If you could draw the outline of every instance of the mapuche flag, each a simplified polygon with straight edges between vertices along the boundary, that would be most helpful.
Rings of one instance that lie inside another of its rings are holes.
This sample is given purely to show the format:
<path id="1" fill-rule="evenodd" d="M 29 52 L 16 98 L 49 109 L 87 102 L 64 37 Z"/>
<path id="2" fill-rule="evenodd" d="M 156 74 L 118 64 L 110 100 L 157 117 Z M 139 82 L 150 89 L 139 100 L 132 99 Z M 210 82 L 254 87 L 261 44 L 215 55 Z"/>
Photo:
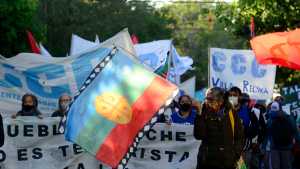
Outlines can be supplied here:
<path id="1" fill-rule="evenodd" d="M 255 37 L 250 41 L 251 45 L 252 48 L 255 54 L 257 61 L 261 64 L 272 64 L 287 67 L 293 69 L 295 69 L 300 70 L 300 29 L 298 29 L 291 31 L 287 32 L 283 32 L 271 33 Z"/>
<path id="2" fill-rule="evenodd" d="M 157 119 L 157 112 L 162 113 L 167 106 L 178 92 L 177 87 L 161 77 L 147 70 L 140 64 L 127 52 L 117 48 L 112 50 L 93 70 L 84 84 L 80 89 L 78 94 L 75 96 L 68 113 L 65 136 L 67 140 L 71 141 L 78 144 L 93 155 L 102 162 L 112 167 L 124 168 L 127 163 L 139 141 L 143 137 L 144 133 L 152 127 Z"/>

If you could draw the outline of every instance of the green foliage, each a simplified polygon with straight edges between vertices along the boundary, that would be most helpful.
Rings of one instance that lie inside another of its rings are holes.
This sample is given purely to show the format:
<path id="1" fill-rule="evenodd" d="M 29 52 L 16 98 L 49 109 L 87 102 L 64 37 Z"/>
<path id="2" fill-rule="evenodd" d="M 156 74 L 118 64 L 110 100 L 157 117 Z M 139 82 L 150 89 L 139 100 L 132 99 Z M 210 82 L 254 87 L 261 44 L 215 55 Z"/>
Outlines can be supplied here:
<path id="1" fill-rule="evenodd" d="M 285 31 L 297 28 L 299 26 L 300 8 L 300 1 L 288 0 L 239 0 L 238 2 L 230 5 L 224 4 L 218 6 L 216 14 L 218 18 L 221 22 L 225 24 L 229 31 L 240 37 L 250 39 L 250 32 L 249 28 L 251 15 L 254 17 L 255 25 L 255 31 L 256 35 L 259 35 L 272 32 Z M 279 86 L 292 84 L 295 83 L 299 83 L 300 77 L 300 72 L 292 70 L 285 68 L 278 68 L 276 76 L 276 82 Z M 250 48 L 249 40 L 248 45 Z"/>
<path id="2" fill-rule="evenodd" d="M 30 51 L 30 47 L 28 45 L 27 39 L 26 30 L 32 31 L 37 39 L 41 39 L 43 35 L 43 29 L 44 31 L 43 25 L 39 24 L 38 20 L 36 16 L 36 12 L 38 7 L 38 0 L 0 0 L 0 32 L 1 36 L 0 41 L 0 54 L 4 56 L 9 57 L 13 56 L 20 52 Z"/>
<path id="3" fill-rule="evenodd" d="M 174 39 L 174 43 L 179 51 L 180 55 L 187 55 L 192 57 L 194 61 L 193 65 L 195 69 L 189 72 L 184 76 L 182 80 L 184 80 L 192 76 L 196 75 L 196 88 L 198 89 L 203 87 L 207 87 L 208 83 L 208 48 L 212 47 L 223 48 L 246 48 L 245 39 L 237 38 L 230 33 L 224 30 L 224 25 L 216 20 L 215 14 L 215 8 L 214 4 L 206 3 L 207 4 L 191 3 L 187 3 L 185 4 L 173 4 L 162 8 L 161 11 L 162 15 L 167 18 L 171 21 L 169 26 L 174 30 L 172 36 Z"/>
<path id="4" fill-rule="evenodd" d="M 72 33 L 74 33 L 87 39 L 93 40 L 97 33 L 102 41 L 112 36 L 124 28 L 128 28 L 130 32 L 136 34 L 141 42 L 151 41 L 157 39 L 170 38 L 171 34 L 171 30 L 166 27 L 168 21 L 161 17 L 149 3 L 148 1 L 137 1 L 115 0 L 56 0 L 42 0 L 42 4 L 40 13 L 47 26 L 47 39 L 46 46 L 51 50 L 50 52 L 55 56 L 64 56 L 68 52 Z"/>

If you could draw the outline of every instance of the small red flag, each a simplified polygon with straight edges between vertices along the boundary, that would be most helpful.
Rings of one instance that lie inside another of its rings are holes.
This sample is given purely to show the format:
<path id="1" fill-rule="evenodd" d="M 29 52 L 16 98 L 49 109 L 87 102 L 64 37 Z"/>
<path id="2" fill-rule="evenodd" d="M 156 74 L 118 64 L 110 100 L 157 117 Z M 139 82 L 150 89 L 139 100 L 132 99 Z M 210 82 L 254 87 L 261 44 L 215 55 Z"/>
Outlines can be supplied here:
<path id="1" fill-rule="evenodd" d="M 300 29 L 297 29 L 292 31 L 286 32 L 281 32 L 271 33 L 255 37 L 250 41 L 251 45 L 252 48 L 255 54 L 257 61 L 261 64 L 272 64 L 290 68 L 300 70 Z"/>
<path id="2" fill-rule="evenodd" d="M 252 39 L 255 35 L 255 28 L 254 17 L 251 17 L 251 21 L 250 28 L 251 35 L 250 35 Z"/>
<path id="3" fill-rule="evenodd" d="M 31 51 L 34 53 L 40 54 L 41 52 L 40 53 L 40 48 L 38 46 L 36 41 L 34 37 L 30 31 L 26 31 L 27 33 L 28 42 L 31 48 Z"/>
<path id="4" fill-rule="evenodd" d="M 133 43 L 134 44 L 138 44 L 139 42 L 138 37 L 134 34 L 131 35 L 131 39 Z"/>

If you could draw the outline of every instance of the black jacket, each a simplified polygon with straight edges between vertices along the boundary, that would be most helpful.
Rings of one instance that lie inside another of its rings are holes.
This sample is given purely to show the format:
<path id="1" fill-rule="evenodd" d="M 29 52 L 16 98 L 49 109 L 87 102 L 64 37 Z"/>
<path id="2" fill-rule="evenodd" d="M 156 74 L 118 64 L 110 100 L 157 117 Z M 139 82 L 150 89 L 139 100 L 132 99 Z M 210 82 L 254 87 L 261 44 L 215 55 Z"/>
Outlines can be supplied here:
<path id="1" fill-rule="evenodd" d="M 4 143 L 4 138 L 5 138 L 4 134 L 3 121 L 1 114 L 0 115 L 0 147 L 2 147 Z"/>
<path id="2" fill-rule="evenodd" d="M 242 150 L 244 139 L 244 135 L 242 121 L 238 118 L 237 113 L 233 111 L 234 123 L 234 133 L 233 133 L 230 120 L 229 111 L 233 109 L 229 106 L 223 109 L 222 113 L 212 113 L 207 110 L 204 105 L 202 109 L 202 115 L 197 115 L 194 124 L 194 137 L 199 140 L 202 140 L 202 144 L 199 149 L 197 169 L 202 167 L 217 168 L 234 168 L 238 159 L 239 159 Z M 216 164 L 216 160 L 218 161 Z"/>

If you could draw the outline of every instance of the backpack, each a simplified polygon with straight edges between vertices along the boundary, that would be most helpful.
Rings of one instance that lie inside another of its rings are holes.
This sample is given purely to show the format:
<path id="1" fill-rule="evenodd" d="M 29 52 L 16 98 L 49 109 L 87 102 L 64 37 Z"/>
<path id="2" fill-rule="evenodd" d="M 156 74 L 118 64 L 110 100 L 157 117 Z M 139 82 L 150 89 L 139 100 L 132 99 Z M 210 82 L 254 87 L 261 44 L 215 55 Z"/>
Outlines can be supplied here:
<path id="1" fill-rule="evenodd" d="M 289 120 L 288 116 L 282 116 L 272 119 L 271 124 L 271 134 L 273 142 L 275 147 L 286 147 L 292 144 L 293 142 L 294 135 L 292 125 L 290 121 Z"/>

